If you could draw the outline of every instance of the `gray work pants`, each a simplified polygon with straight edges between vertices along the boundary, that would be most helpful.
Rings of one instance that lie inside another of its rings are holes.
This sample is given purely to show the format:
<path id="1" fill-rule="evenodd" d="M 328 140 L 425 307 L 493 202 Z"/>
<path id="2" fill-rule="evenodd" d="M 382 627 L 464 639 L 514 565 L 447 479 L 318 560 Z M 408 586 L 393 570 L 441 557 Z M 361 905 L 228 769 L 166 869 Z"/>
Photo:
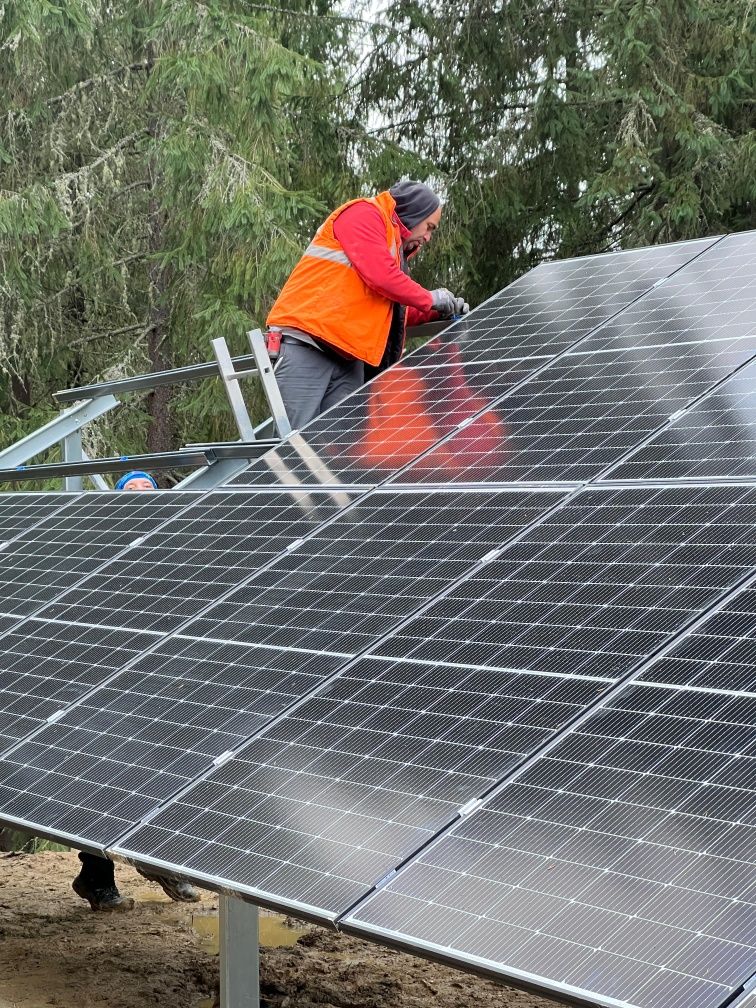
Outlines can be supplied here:
<path id="1" fill-rule="evenodd" d="M 364 383 L 364 365 L 362 361 L 344 359 L 329 355 L 316 348 L 284 337 L 275 373 L 290 423 L 294 429 L 300 429 L 325 410 L 339 402 Z"/>

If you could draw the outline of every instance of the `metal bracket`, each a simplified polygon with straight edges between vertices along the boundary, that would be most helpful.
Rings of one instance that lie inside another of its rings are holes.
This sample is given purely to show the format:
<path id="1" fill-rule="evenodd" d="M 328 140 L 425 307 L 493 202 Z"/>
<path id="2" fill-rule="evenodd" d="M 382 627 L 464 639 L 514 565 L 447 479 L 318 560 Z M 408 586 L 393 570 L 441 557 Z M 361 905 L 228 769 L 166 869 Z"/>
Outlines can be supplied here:
<path id="1" fill-rule="evenodd" d="M 0 452 L 0 468 L 14 468 L 24 463 L 80 431 L 82 427 L 118 406 L 120 401 L 110 394 L 97 399 L 87 400 L 63 411 L 60 415 L 36 431 Z"/>

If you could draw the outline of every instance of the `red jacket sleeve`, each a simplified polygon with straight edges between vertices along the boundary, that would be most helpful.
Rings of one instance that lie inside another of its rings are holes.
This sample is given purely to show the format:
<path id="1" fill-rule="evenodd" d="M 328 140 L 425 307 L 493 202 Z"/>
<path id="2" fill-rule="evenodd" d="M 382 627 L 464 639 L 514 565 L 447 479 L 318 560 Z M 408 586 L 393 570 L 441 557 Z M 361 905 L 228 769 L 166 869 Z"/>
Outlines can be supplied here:
<path id="1" fill-rule="evenodd" d="M 441 318 L 440 312 L 430 309 L 424 311 L 410 306 L 407 308 L 406 319 L 406 324 L 408 327 L 421 325 L 428 322 L 435 321 Z"/>
<path id="2" fill-rule="evenodd" d="M 336 218 L 333 225 L 334 234 L 353 266 L 367 285 L 391 301 L 418 309 L 424 313 L 431 311 L 432 299 L 431 293 L 402 272 L 386 246 L 386 234 L 384 221 L 378 209 L 367 202 L 359 202 L 351 205 Z"/>

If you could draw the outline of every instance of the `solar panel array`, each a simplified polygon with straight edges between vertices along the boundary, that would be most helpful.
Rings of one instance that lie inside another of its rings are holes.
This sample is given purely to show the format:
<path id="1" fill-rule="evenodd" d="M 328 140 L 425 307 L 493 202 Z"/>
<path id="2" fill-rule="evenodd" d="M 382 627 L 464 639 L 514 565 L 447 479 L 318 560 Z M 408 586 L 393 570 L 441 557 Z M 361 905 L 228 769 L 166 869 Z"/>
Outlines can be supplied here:
<path id="1" fill-rule="evenodd" d="M 202 494 L 0 495 L 0 820 L 332 923 L 347 930 L 574 1001 L 632 1008 L 723 1008 L 736 1002 L 755 970 L 756 684 L 754 680 L 756 491 L 750 447 L 749 380 L 756 362 L 756 233 L 542 265 L 252 465 L 226 488 Z"/>

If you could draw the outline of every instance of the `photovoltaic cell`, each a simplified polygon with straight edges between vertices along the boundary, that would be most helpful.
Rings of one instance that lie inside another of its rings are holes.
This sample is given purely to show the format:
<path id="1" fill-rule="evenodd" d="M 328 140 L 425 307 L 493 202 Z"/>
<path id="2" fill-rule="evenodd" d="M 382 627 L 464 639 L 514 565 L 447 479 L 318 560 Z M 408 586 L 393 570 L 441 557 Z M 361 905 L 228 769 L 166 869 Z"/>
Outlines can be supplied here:
<path id="1" fill-rule="evenodd" d="M 484 568 L 396 632 L 379 649 L 382 655 L 438 662 L 469 663 L 560 674 L 575 673 L 612 678 L 625 674 L 745 575 L 756 560 L 756 535 L 754 531 L 756 488 L 679 486 L 667 488 L 641 487 L 583 491 Z"/>
<path id="2" fill-rule="evenodd" d="M 728 236 L 514 392 L 492 405 L 502 435 L 497 439 L 469 425 L 396 477 L 398 483 L 448 482 L 580 481 L 595 478 L 644 440 L 676 413 L 756 354 L 756 290 L 753 285 L 756 251 L 753 240 L 739 235 Z"/>
<path id="3" fill-rule="evenodd" d="M 28 818 L 48 833 L 69 839 L 83 838 L 104 848 L 200 774 L 211 768 L 217 756 L 240 744 L 255 730 L 344 662 L 341 656 L 229 645 L 222 646 L 173 637 L 63 713 L 31 739 L 23 742 L 0 762 L 0 818 Z M 140 640 L 137 653 L 148 646 Z"/>
<path id="4" fill-rule="evenodd" d="M 700 627 L 686 636 L 668 657 L 661 657 L 640 679 L 645 682 L 657 682 L 672 686 L 686 686 L 727 691 L 756 692 L 756 588 L 749 588 L 738 593 L 732 601 L 721 610 L 710 615 Z"/>
<path id="5" fill-rule="evenodd" d="M 583 994 L 589 1001 L 597 995 L 639 1008 L 713 1008 L 724 1003 L 756 970 L 756 674 L 751 662 L 749 678 L 737 677 L 744 690 L 733 692 L 730 671 L 735 629 L 749 613 L 753 631 L 754 592 L 744 592 L 575 728 L 467 820 L 454 827 L 384 889 L 361 906 L 350 922 L 354 927 L 445 951 L 448 957 L 478 962 L 500 976 L 528 977 L 545 986 Z"/>
<path id="6" fill-rule="evenodd" d="M 0 546 L 26 530 L 74 499 L 76 495 L 49 493 L 19 493 L 0 494 Z"/>
<path id="7" fill-rule="evenodd" d="M 327 493 L 284 491 L 271 492 L 221 491 L 209 493 L 177 517 L 74 590 L 68 592 L 44 613 L 51 618 L 152 631 L 173 631 L 233 587 L 240 584 L 266 562 L 336 513 L 350 498 L 344 494 L 341 506 Z"/>
<path id="8" fill-rule="evenodd" d="M 58 715 L 69 704 L 86 693 L 154 641 L 151 637 L 127 631 L 108 630 L 31 619 L 21 626 L 17 625 L 0 640 L 0 752 L 6 751 L 9 747 L 39 728 L 50 718 Z"/>
<path id="9" fill-rule="evenodd" d="M 756 364 L 748 364 L 709 395 L 687 411 L 607 475 L 608 479 L 651 479 L 745 477 L 756 477 Z"/>
<path id="10" fill-rule="evenodd" d="M 283 556 L 272 566 L 188 625 L 183 632 L 190 636 L 357 654 L 465 573 L 485 555 L 502 544 L 559 501 L 560 495 L 551 491 L 472 493 L 375 491 L 340 516 L 332 524 Z"/>
<path id="11" fill-rule="evenodd" d="M 87 493 L 71 500 L 66 506 L 15 539 L 2 554 L 0 569 L 0 611 L 17 615 L 31 614 L 90 572 L 95 570 L 138 538 L 148 534 L 199 496 L 188 492 L 167 493 Z"/>
<path id="12" fill-rule="evenodd" d="M 461 806 L 489 789 L 509 770 L 601 694 L 606 682 L 367 658 L 358 661 L 255 739 L 237 756 L 205 778 L 119 846 L 120 853 L 175 863 L 271 902 L 299 906 L 331 917 L 345 911 L 383 876 L 455 818 Z"/>
<path id="13" fill-rule="evenodd" d="M 544 264 L 521 278 L 427 345 L 307 426 L 305 435 L 267 453 L 231 482 L 238 485 L 267 485 L 275 483 L 371 484 L 380 481 L 472 417 L 488 411 L 489 401 L 560 353 L 711 245 L 713 238 L 657 248 Z M 501 420 L 494 414 L 474 423 L 475 438 L 502 441 Z"/>

